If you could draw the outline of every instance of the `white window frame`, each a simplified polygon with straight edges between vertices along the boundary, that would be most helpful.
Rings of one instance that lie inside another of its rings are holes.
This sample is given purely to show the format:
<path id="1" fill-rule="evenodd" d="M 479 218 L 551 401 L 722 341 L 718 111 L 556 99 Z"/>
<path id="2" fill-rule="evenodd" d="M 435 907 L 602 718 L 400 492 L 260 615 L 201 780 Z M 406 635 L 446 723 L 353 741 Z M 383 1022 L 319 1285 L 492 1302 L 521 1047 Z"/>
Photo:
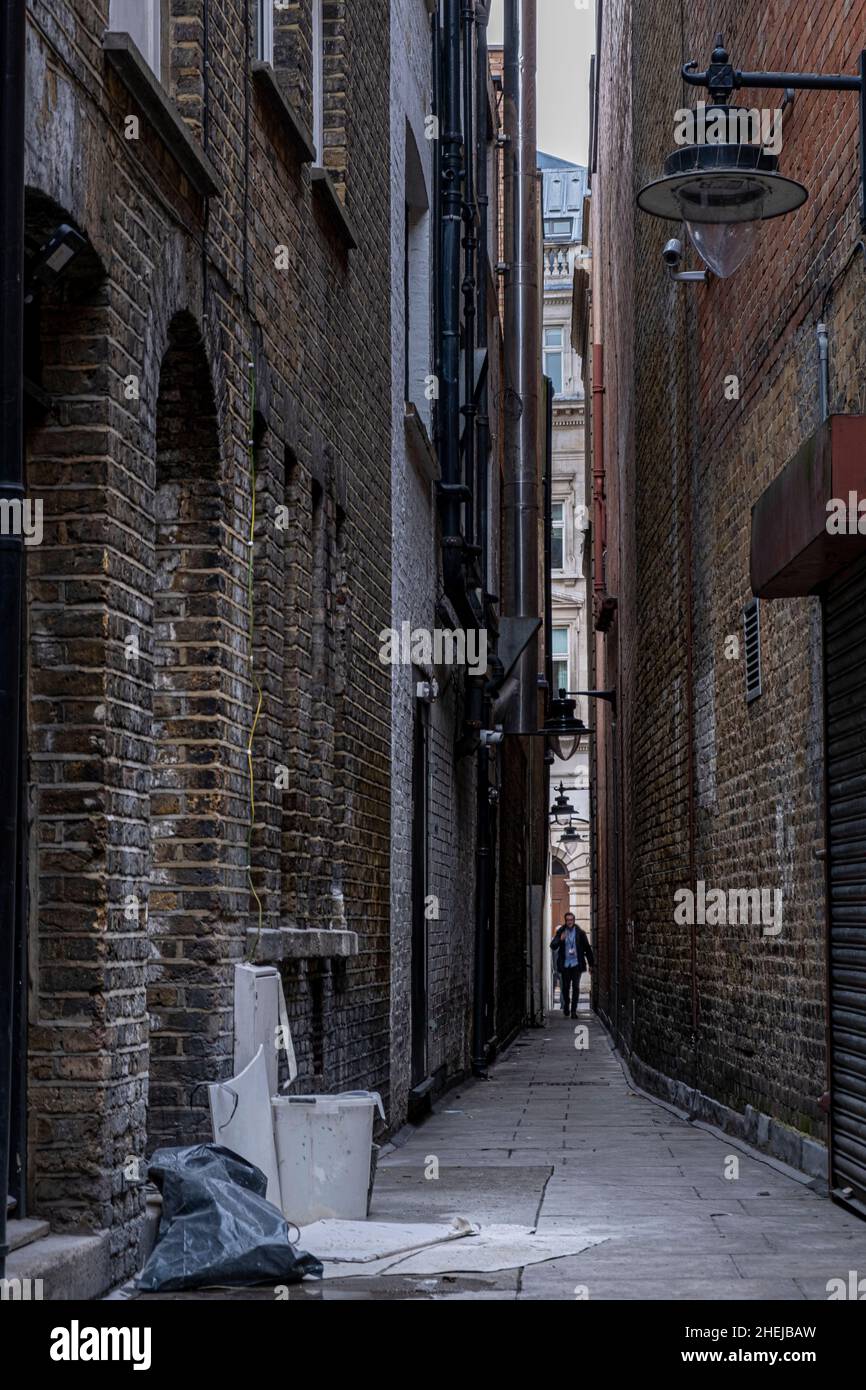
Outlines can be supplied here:
<path id="1" fill-rule="evenodd" d="M 555 500 L 552 504 L 552 522 L 551 529 L 553 538 L 559 533 L 561 537 L 562 557 L 562 565 L 558 566 L 554 564 L 552 569 L 559 574 L 565 570 L 566 550 L 566 518 L 565 514 L 566 506 L 565 502 Z M 557 521 L 557 509 L 561 515 Z"/>
<path id="2" fill-rule="evenodd" d="M 564 662 L 566 667 L 566 679 L 564 688 L 567 692 L 571 687 L 571 630 L 569 626 L 554 625 L 552 631 L 552 641 L 551 664 L 553 668 Z M 556 637 L 557 633 L 565 633 L 565 653 L 561 654 L 556 652 Z M 554 689 L 551 693 L 553 698 L 558 698 L 560 686 L 554 675 Z"/>
<path id="3" fill-rule="evenodd" d="M 312 0 L 312 37 L 311 42 L 313 67 L 312 78 L 312 90 L 313 124 L 312 133 L 316 162 L 320 167 L 324 160 L 324 32 L 323 9 L 324 0 Z"/>
<path id="4" fill-rule="evenodd" d="M 256 56 L 258 61 L 265 62 L 273 66 L 274 62 L 274 5 L 273 0 L 258 0 L 257 7 Z"/>
<path id="5" fill-rule="evenodd" d="M 158 80 L 162 81 L 161 45 L 162 41 L 161 22 L 162 0 L 110 0 L 109 19 L 109 31 L 129 34 L 147 64 Z"/>
<path id="6" fill-rule="evenodd" d="M 544 327 L 544 345 L 543 349 L 544 363 L 544 373 L 553 381 L 555 395 L 561 396 L 564 392 L 565 384 L 565 333 L 564 326 L 555 324 Z M 560 380 L 558 390 L 554 377 L 548 369 L 548 359 L 554 356 L 558 357 L 560 362 Z M 559 334 L 559 343 L 548 343 L 548 337 L 552 334 Z"/>

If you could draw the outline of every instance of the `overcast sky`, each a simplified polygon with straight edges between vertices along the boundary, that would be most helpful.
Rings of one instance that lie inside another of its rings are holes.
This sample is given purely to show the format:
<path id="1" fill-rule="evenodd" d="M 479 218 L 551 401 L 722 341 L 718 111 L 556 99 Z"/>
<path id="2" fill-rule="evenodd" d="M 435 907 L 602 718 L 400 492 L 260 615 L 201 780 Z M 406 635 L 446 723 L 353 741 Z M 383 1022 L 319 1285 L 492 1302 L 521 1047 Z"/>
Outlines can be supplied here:
<path id="1" fill-rule="evenodd" d="M 588 0 L 584 9 L 581 0 L 538 0 L 539 26 L 538 55 L 539 127 L 539 147 L 543 152 L 585 165 L 588 157 L 589 121 L 589 59 L 594 50 L 595 2 Z M 490 43 L 503 42 L 504 0 L 494 0 L 489 33 Z"/>

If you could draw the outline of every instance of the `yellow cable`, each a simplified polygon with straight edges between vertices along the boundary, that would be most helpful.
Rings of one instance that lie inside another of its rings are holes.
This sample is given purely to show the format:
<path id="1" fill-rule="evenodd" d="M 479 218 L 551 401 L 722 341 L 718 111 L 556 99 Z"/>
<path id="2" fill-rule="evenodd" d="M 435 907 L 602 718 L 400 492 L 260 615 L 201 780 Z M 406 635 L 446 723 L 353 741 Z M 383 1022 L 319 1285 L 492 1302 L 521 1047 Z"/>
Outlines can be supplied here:
<path id="1" fill-rule="evenodd" d="M 263 691 L 256 674 L 254 660 L 254 548 L 256 517 L 256 484 L 257 480 L 254 439 L 255 423 L 255 364 L 249 362 L 250 411 L 248 446 L 252 496 L 250 534 L 249 539 L 248 594 L 249 650 L 251 677 L 258 696 L 257 705 L 251 728 L 247 754 L 249 781 L 250 820 L 247 844 L 248 864 L 247 868 L 249 888 L 256 902 L 258 911 L 258 926 L 256 936 L 247 954 L 247 963 L 254 963 L 263 930 L 263 904 L 254 884 L 252 874 L 252 844 L 256 811 L 253 757 L 253 744 L 263 705 Z"/>

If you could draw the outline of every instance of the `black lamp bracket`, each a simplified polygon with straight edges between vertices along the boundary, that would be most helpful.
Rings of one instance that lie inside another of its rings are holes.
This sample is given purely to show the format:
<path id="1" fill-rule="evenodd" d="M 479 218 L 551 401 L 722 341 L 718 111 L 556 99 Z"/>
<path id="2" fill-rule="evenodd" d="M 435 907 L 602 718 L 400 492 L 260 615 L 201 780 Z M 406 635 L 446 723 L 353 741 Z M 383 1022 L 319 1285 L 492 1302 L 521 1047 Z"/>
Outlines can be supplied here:
<path id="1" fill-rule="evenodd" d="M 683 80 L 690 85 L 706 87 L 713 101 L 719 104 L 727 104 L 735 90 L 746 88 L 843 91 L 854 91 L 859 94 L 860 112 L 861 222 L 866 229 L 866 50 L 860 52 L 858 75 L 787 72 L 740 71 L 731 65 L 722 34 L 718 35 L 709 66 L 704 72 L 698 71 L 695 62 L 686 63 L 682 69 Z"/>
<path id="2" fill-rule="evenodd" d="M 615 689 L 606 691 L 598 690 L 585 690 L 568 692 L 569 697 L 581 697 L 599 699 L 608 702 L 613 708 L 616 714 L 617 693 Z"/>

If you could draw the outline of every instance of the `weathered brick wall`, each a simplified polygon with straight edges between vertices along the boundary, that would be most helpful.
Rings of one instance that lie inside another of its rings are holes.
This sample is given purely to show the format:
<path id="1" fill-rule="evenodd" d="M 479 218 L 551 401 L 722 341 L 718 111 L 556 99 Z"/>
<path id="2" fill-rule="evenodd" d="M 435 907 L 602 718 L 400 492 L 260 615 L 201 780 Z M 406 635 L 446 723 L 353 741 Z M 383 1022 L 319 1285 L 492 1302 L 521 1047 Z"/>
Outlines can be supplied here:
<path id="1" fill-rule="evenodd" d="M 315 191 L 285 126 L 247 76 L 242 0 L 209 3 L 207 84 L 203 78 L 204 4 L 191 3 L 172 21 L 170 88 L 225 185 L 206 207 L 143 118 L 138 141 L 124 140 L 124 116 L 138 110 L 100 52 L 109 4 L 33 2 L 29 27 L 28 234 L 35 244 L 60 220 L 74 220 L 95 248 L 27 329 L 50 403 L 30 420 L 27 467 L 30 493 L 45 498 L 45 544 L 28 553 L 31 867 L 31 1188 L 34 1208 L 63 1225 L 111 1226 L 118 1278 L 133 1269 L 142 1196 L 126 1179 L 144 1154 L 150 1033 L 149 1145 L 208 1133 L 201 1081 L 231 1074 L 231 970 L 257 937 L 258 915 L 247 872 L 264 907 L 260 960 L 283 955 L 277 927 L 345 927 L 359 934 L 360 954 L 343 965 L 294 959 L 283 966 L 303 1088 L 373 1086 L 388 1093 L 390 673 L 378 662 L 378 633 L 390 608 L 389 6 L 326 4 L 326 158 L 357 229 L 358 250 L 347 252 L 327 200 Z M 277 57 L 309 44 L 309 4 L 288 14 Z M 257 478 L 253 586 L 253 658 L 250 662 L 251 409 L 254 404 Z M 260 685 L 263 704 L 252 747 L 256 809 L 249 860 L 250 803 L 247 756 Z M 309 81 L 288 75 L 305 122 L 311 124 Z M 287 247 L 288 270 L 274 264 L 278 247 Z"/>
<path id="2" fill-rule="evenodd" d="M 606 455 L 612 519 L 608 588 L 620 598 L 619 628 L 602 641 L 608 670 L 620 663 L 625 763 L 623 833 L 624 889 L 619 936 L 628 942 L 627 921 L 636 924 L 619 1024 L 641 1061 L 742 1111 L 746 1104 L 819 1138 L 825 1131 L 818 1100 L 825 1089 L 823 829 L 820 607 L 815 599 L 762 605 L 764 695 L 746 706 L 743 660 L 725 657 L 725 637 L 742 634 L 742 607 L 749 598 L 750 507 L 817 423 L 816 322 L 826 317 L 831 333 L 831 408 L 851 409 L 858 397 L 864 364 L 863 265 L 851 252 L 857 237 L 857 101 L 846 95 L 800 93 L 785 119 L 782 170 L 808 186 L 811 200 L 796 215 L 763 225 L 757 250 L 733 278 L 697 288 L 672 284 L 661 269 L 660 248 L 677 229 L 636 212 L 634 192 L 656 174 L 673 143 L 674 111 L 707 94 L 683 88 L 678 69 L 687 58 L 704 67 L 719 28 L 737 67 L 855 72 L 866 7 L 853 3 L 841 23 L 837 7 L 788 4 L 679 6 L 652 1 L 606 8 L 601 78 L 601 168 L 593 192 L 596 256 L 603 259 L 600 324 L 607 362 Z M 784 930 L 778 939 L 762 937 L 759 926 L 700 927 L 692 934 L 673 923 L 673 893 L 697 880 L 717 888 L 778 887 L 784 892 Z M 741 104 L 776 107 L 781 94 L 748 92 Z M 723 381 L 730 372 L 740 377 L 740 399 L 726 401 Z M 599 906 L 612 938 L 610 889 Z M 651 83 L 634 78 L 629 92 L 621 73 L 654 74 Z"/>
<path id="3" fill-rule="evenodd" d="M 455 758 L 465 710 L 465 672 L 453 668 L 425 669 L 416 665 L 393 668 L 392 789 L 392 916 L 391 1005 L 392 1125 L 406 1118 L 411 1075 L 413 732 L 417 708 L 416 681 L 436 677 L 446 690 L 427 713 L 426 870 L 428 895 L 435 900 L 426 924 L 426 1073 L 442 1088 L 463 1075 L 468 1068 L 471 1039 L 475 913 L 476 770 L 474 757 Z M 392 239 L 393 617 L 382 625 L 427 630 L 453 626 L 442 608 L 441 535 L 434 484 L 425 473 L 418 445 L 409 444 L 404 413 L 406 200 L 417 198 L 412 163 L 420 160 L 428 204 L 434 204 L 434 143 L 426 137 L 425 120 L 432 108 L 432 38 L 429 13 L 423 0 L 400 0 L 392 6 Z M 431 335 L 424 343 L 418 326 L 431 324 L 433 217 L 414 208 L 409 283 L 409 395 L 431 436 L 434 430 L 432 403 L 425 399 L 425 377 L 433 371 Z M 500 441 L 498 303 L 492 268 L 484 264 L 479 272 L 488 278 L 492 455 L 491 475 L 497 475 Z M 493 575 L 498 561 L 498 538 L 493 526 L 490 549 Z M 498 514 L 497 476 L 490 485 L 491 516 Z M 489 215 L 498 227 L 495 201 Z"/>
<path id="4" fill-rule="evenodd" d="M 392 616 L 383 615 L 382 629 L 408 622 L 413 629 L 435 627 L 438 567 L 434 487 L 408 444 L 405 416 L 406 333 L 404 255 L 407 230 L 406 206 L 413 160 L 420 160 L 429 211 L 419 214 L 423 257 L 412 257 L 409 321 L 416 326 L 410 351 L 422 351 L 417 326 L 426 323 L 428 343 L 423 376 L 412 370 L 409 385 L 411 400 L 432 434 L 431 404 L 424 397 L 424 376 L 431 371 L 431 271 L 433 175 L 432 142 L 426 139 L 424 122 L 431 109 L 432 37 L 426 7 L 417 0 L 400 0 L 391 7 L 391 189 L 392 337 Z M 422 675 L 409 664 L 392 667 L 391 1055 L 392 1085 L 390 1122 L 397 1125 L 406 1119 L 412 1064 L 411 998 L 412 962 L 412 902 L 413 755 L 416 712 L 415 683 Z M 426 270 L 427 304 L 417 302 L 425 286 Z"/>

